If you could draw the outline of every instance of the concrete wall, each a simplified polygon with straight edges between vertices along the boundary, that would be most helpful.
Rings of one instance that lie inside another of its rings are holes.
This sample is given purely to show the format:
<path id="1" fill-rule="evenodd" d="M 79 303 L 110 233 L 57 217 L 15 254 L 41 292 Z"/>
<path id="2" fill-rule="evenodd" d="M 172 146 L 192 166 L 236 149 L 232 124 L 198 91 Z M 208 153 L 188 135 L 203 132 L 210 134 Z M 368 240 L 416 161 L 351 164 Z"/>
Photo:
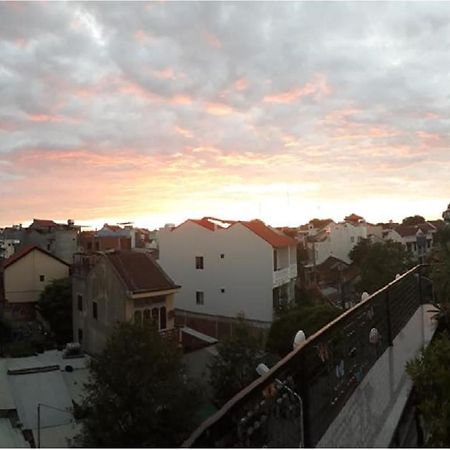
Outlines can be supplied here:
<path id="1" fill-rule="evenodd" d="M 65 278 L 69 276 L 69 267 L 61 262 L 35 249 L 4 270 L 4 282 L 5 296 L 9 303 L 16 303 L 37 302 L 40 294 L 48 284 L 57 279 Z M 39 280 L 43 274 L 44 280 Z"/>
<path id="2" fill-rule="evenodd" d="M 81 329 L 83 333 L 82 343 L 82 348 L 89 353 L 97 353 L 101 351 L 112 328 L 116 323 L 125 320 L 125 310 L 126 294 L 123 286 L 119 279 L 115 276 L 111 276 L 111 269 L 108 264 L 104 259 L 100 260 L 89 273 L 85 279 L 73 276 L 73 323 L 74 341 L 78 342 L 78 330 Z M 78 295 L 82 295 L 83 301 L 83 306 L 82 311 L 78 311 Z M 96 320 L 93 316 L 93 302 L 97 302 L 97 307 L 98 313 Z"/>
<path id="3" fill-rule="evenodd" d="M 164 269 L 182 289 L 176 296 L 175 308 L 202 314 L 216 315 L 235 318 L 239 313 L 244 313 L 247 319 L 269 322 L 273 320 L 272 278 L 273 268 L 273 250 L 272 246 L 239 223 L 225 230 L 212 231 L 193 223 L 187 222 L 172 231 L 162 230 L 158 232 L 160 255 L 159 262 Z M 204 270 L 196 269 L 195 256 L 204 256 Z M 196 305 L 196 291 L 204 291 L 204 305 Z"/>
<path id="4" fill-rule="evenodd" d="M 409 394 L 412 384 L 410 379 L 405 372 L 405 366 L 408 361 L 414 359 L 422 347 L 427 346 L 431 340 L 434 333 L 436 324 L 432 319 L 431 305 L 425 304 L 419 308 L 404 328 L 395 338 L 392 346 L 385 351 L 366 375 L 318 443 L 317 448 L 387 448 L 392 438 Z"/>
<path id="5" fill-rule="evenodd" d="M 10 239 L 16 239 L 20 240 L 20 244 L 19 248 L 30 245 L 36 245 L 72 265 L 73 255 L 77 250 L 77 240 L 78 230 L 75 228 L 53 229 L 50 231 L 40 231 L 22 228 L 23 229 L 5 229 L 4 233 L 4 237 Z"/>

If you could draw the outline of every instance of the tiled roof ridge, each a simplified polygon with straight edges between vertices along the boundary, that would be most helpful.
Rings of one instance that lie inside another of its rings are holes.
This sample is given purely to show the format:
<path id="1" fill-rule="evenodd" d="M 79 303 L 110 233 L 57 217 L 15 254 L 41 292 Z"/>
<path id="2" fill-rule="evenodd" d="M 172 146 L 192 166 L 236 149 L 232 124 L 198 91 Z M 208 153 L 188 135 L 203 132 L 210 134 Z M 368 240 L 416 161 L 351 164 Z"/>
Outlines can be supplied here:
<path id="1" fill-rule="evenodd" d="M 37 245 L 30 244 L 23 247 L 16 252 L 12 255 L 5 261 L 3 265 L 3 269 L 5 269 L 13 264 L 17 261 L 33 251 L 34 250 L 38 250 L 46 255 L 51 257 L 68 266 L 70 266 L 70 264 L 58 257 L 43 249 Z"/>

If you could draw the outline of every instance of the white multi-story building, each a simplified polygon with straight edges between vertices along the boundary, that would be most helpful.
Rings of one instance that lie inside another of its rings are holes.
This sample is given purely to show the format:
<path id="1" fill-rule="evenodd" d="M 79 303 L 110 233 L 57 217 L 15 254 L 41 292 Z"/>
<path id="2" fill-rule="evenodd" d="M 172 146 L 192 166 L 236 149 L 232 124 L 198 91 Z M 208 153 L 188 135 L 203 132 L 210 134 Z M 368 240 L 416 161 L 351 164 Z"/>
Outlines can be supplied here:
<path id="1" fill-rule="evenodd" d="M 228 333 L 220 331 L 241 313 L 256 326 L 268 326 L 274 319 L 276 309 L 280 304 L 294 299 L 294 289 L 297 272 L 296 250 L 297 242 L 280 231 L 266 225 L 261 221 L 223 221 L 211 218 L 204 218 L 200 220 L 188 220 L 177 227 L 161 229 L 159 233 L 159 263 L 182 288 L 176 299 L 177 316 L 185 319 L 183 323 L 215 337 Z M 193 319 L 189 325 L 187 318 Z"/>
<path id="2" fill-rule="evenodd" d="M 354 224 L 346 222 L 339 223 L 331 222 L 313 237 L 315 238 L 307 244 L 309 249 L 312 254 L 312 265 L 318 265 L 322 263 L 331 256 L 341 260 L 347 263 L 350 263 L 349 253 L 360 240 L 368 238 L 368 230 L 366 225 L 358 224 Z"/>

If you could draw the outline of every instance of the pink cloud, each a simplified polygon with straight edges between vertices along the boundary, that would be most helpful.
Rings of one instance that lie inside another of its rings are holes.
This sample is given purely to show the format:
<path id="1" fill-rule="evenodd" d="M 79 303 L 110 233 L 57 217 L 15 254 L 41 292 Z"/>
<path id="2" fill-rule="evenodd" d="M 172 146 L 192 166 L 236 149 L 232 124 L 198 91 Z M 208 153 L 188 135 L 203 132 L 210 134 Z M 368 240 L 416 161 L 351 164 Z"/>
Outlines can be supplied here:
<path id="1" fill-rule="evenodd" d="M 60 122 L 75 123 L 79 123 L 81 120 L 78 118 L 69 117 L 61 115 L 53 114 L 47 114 L 41 113 L 43 114 L 33 114 L 29 116 L 30 120 L 33 122 Z"/>

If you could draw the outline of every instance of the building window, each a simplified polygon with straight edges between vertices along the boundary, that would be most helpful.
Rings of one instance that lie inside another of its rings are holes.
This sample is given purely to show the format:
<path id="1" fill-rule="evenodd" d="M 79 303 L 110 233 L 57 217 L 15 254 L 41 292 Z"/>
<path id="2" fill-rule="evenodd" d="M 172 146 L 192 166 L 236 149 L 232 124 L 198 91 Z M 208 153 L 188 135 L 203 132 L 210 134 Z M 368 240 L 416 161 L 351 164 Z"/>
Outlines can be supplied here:
<path id="1" fill-rule="evenodd" d="M 51 247 L 50 243 L 48 243 L 47 246 L 47 251 L 50 251 Z"/>
<path id="2" fill-rule="evenodd" d="M 352 236 L 350 238 L 351 243 L 354 243 L 355 238 Z"/>
<path id="3" fill-rule="evenodd" d="M 167 320 L 166 309 L 165 307 L 161 307 L 160 310 L 160 329 L 166 329 L 167 327 Z"/>
<path id="4" fill-rule="evenodd" d="M 87 250 L 92 250 L 92 242 L 88 242 L 87 245 Z"/>
<path id="5" fill-rule="evenodd" d="M 220 256 L 221 259 L 224 259 L 225 254 L 224 256 L 223 252 Z"/>
<path id="6" fill-rule="evenodd" d="M 40 277 L 39 277 L 41 282 L 44 282 L 45 280 L 45 276 L 44 275 L 40 275 Z"/>
<path id="7" fill-rule="evenodd" d="M 204 305 L 204 292 L 202 291 L 197 291 L 196 294 L 196 304 L 199 305 Z"/>
<path id="8" fill-rule="evenodd" d="M 78 309 L 79 311 L 83 311 L 83 300 L 82 295 L 78 295 L 77 298 L 78 305 Z"/>
<path id="9" fill-rule="evenodd" d="M 95 243 L 95 248 L 98 252 L 100 249 L 100 245 L 98 241 L 96 242 Z"/>
<path id="10" fill-rule="evenodd" d="M 159 308 L 153 308 L 151 312 L 152 316 L 152 320 L 158 328 L 159 324 Z"/>
<path id="11" fill-rule="evenodd" d="M 83 340 L 83 331 L 82 329 L 78 329 L 78 342 L 81 344 Z"/>
<path id="12" fill-rule="evenodd" d="M 145 309 L 143 315 L 144 322 L 146 322 L 150 321 L 151 315 L 150 311 L 149 309 Z"/>
<path id="13" fill-rule="evenodd" d="M 138 310 L 137 309 L 134 313 L 134 323 L 137 324 L 141 324 L 142 322 L 142 312 Z"/>
<path id="14" fill-rule="evenodd" d="M 200 269 L 200 270 L 204 269 L 204 258 L 201 256 L 196 256 L 195 259 L 196 269 Z"/>
<path id="15" fill-rule="evenodd" d="M 97 302 L 93 302 L 93 318 L 97 320 L 98 318 L 98 309 Z"/>
<path id="16" fill-rule="evenodd" d="M 273 252 L 273 270 L 276 271 L 278 270 L 277 257 L 277 250 L 274 249 Z"/>
<path id="17" fill-rule="evenodd" d="M 225 288 L 222 288 L 220 289 L 221 293 L 225 293 Z"/>

